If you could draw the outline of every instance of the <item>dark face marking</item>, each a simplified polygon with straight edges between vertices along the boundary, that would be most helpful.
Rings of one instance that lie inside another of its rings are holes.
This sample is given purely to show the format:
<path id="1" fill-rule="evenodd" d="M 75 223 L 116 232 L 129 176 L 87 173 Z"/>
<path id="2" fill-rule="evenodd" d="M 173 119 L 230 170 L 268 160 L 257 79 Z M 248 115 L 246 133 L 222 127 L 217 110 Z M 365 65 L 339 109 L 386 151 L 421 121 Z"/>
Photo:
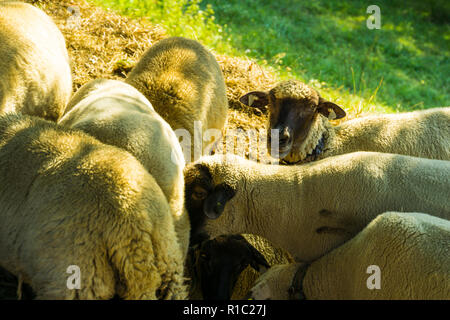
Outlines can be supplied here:
<path id="1" fill-rule="evenodd" d="M 185 203 L 190 218 L 191 228 L 191 233 L 190 246 L 194 245 L 204 240 L 209 238 L 202 230 L 206 219 L 215 219 L 219 217 L 224 210 L 226 204 L 235 194 L 235 190 L 225 183 L 215 185 L 209 170 L 206 166 L 199 164 L 185 167 Z"/>
<path id="2" fill-rule="evenodd" d="M 288 154 L 294 142 L 304 140 L 312 124 L 316 112 L 315 107 L 309 100 L 301 101 L 293 99 L 276 99 L 271 106 L 270 125 L 270 129 L 279 129 L 279 142 L 280 154 L 284 153 Z"/>
<path id="3" fill-rule="evenodd" d="M 245 238 L 240 235 L 223 235 L 211 240 L 206 241 L 201 244 L 198 252 L 196 264 L 197 271 L 200 277 L 203 298 L 209 300 L 230 300 L 235 285 L 239 276 L 246 267 L 250 265 L 257 271 L 270 267 L 263 255 L 253 247 Z"/>
<path id="4" fill-rule="evenodd" d="M 276 99 L 271 93 L 269 108 L 270 111 L 269 122 L 270 129 L 277 129 L 279 133 L 279 157 L 282 158 L 289 154 L 294 144 L 298 144 L 305 140 L 317 113 L 316 106 L 318 99 L 314 99 L 310 98 L 301 100 L 288 98 L 280 99 Z M 272 139 L 270 130 L 268 131 L 268 149 L 271 150 L 271 143 Z"/>
<path id="5" fill-rule="evenodd" d="M 262 91 L 253 91 L 246 94 L 240 98 L 240 102 L 251 107 L 261 108 L 267 105 L 269 106 L 269 129 L 267 135 L 267 145 L 269 152 L 273 157 L 284 158 L 291 152 L 293 146 L 299 146 L 304 142 L 310 130 L 313 123 L 319 114 L 331 119 L 339 119 L 346 116 L 345 111 L 337 105 L 322 98 L 316 90 L 309 88 L 309 95 L 301 99 L 287 97 L 280 99 L 275 98 L 274 90 L 280 90 L 277 86 L 268 92 Z M 272 151 L 272 137 L 270 129 L 278 130 L 278 142 L 279 150 Z M 302 87 L 307 85 L 297 82 L 298 89 L 303 91 Z M 278 151 L 278 155 L 273 153 Z"/>

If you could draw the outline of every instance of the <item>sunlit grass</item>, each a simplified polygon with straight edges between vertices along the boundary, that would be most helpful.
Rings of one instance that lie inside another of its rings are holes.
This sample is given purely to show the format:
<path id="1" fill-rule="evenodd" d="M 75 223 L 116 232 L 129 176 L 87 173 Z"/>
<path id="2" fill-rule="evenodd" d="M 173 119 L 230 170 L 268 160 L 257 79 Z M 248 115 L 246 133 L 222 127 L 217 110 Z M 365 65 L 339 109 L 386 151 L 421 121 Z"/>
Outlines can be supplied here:
<path id="1" fill-rule="evenodd" d="M 275 1 L 241 0 L 144 1 L 120 0 L 95 0 L 95 2 L 112 8 L 123 14 L 147 19 L 153 23 L 161 23 L 170 34 L 197 39 L 217 52 L 237 56 L 247 56 L 272 69 L 280 79 L 297 78 L 313 85 L 326 97 L 344 106 L 350 113 L 369 112 L 395 112 L 448 105 L 450 65 L 449 42 L 450 27 L 446 22 L 448 5 L 446 1 L 436 0 L 429 4 L 413 1 L 409 5 L 386 0 L 379 0 L 377 4 L 381 10 L 381 30 L 369 30 L 366 25 L 368 3 L 361 1 L 318 0 L 314 1 L 280 0 Z"/>

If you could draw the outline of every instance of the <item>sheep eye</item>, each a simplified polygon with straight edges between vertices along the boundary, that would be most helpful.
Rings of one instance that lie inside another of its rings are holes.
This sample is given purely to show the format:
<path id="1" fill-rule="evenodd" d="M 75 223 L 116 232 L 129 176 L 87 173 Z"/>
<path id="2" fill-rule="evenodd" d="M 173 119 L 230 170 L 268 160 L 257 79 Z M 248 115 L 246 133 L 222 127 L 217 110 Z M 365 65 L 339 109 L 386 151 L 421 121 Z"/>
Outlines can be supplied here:
<path id="1" fill-rule="evenodd" d="M 207 191 L 201 188 L 196 188 L 193 193 L 192 196 L 193 199 L 196 200 L 204 200 L 207 196 Z"/>

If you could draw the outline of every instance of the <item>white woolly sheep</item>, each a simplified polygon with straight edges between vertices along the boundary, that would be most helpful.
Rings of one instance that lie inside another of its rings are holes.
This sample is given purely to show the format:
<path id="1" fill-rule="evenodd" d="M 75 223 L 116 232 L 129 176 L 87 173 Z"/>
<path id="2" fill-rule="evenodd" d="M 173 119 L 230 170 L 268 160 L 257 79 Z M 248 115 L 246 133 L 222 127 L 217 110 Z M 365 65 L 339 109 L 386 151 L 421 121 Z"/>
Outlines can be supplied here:
<path id="1" fill-rule="evenodd" d="M 159 116 L 150 103 L 138 90 L 127 84 L 116 80 L 98 79 L 88 83 L 79 89 L 69 103 L 70 111 L 61 118 L 59 124 L 70 128 L 79 129 L 89 134 L 104 143 L 122 148 L 136 157 L 151 174 L 155 179 L 167 198 L 173 214 L 177 233 L 182 248 L 183 256 L 187 254 L 189 242 L 189 218 L 184 206 L 184 183 L 183 170 L 185 163 L 181 147 L 175 134 L 167 122 Z"/>
<path id="2" fill-rule="evenodd" d="M 285 164 L 294 164 L 316 160 L 331 156 L 358 151 L 372 151 L 401 154 L 433 159 L 450 160 L 450 107 L 424 110 L 404 113 L 372 115 L 347 121 L 337 126 L 332 126 L 329 120 L 337 119 L 345 117 L 345 111 L 335 104 L 320 97 L 319 93 L 302 82 L 294 80 L 282 81 L 268 92 L 256 91 L 248 93 L 240 98 L 241 102 L 249 106 L 256 107 L 269 106 L 269 129 L 279 129 L 279 143 L 278 154 L 268 147 L 273 156 L 282 159 Z M 268 130 L 268 144 L 271 144 L 271 130 Z"/>
<path id="3" fill-rule="evenodd" d="M 0 265 L 30 285 L 39 299 L 109 299 L 115 295 L 127 299 L 185 298 L 186 292 L 183 276 L 183 261 L 168 203 L 156 181 L 131 154 L 118 148 L 106 145 L 79 131 L 65 129 L 45 120 L 17 114 L 0 115 L 0 221 Z M 69 275 L 65 272 L 71 264 L 80 267 L 80 289 L 70 290 L 67 286 Z"/>
<path id="4" fill-rule="evenodd" d="M 54 121 L 58 120 L 63 113 L 72 92 L 72 78 L 68 55 L 63 36 L 55 24 L 43 11 L 27 3 L 6 1 L 0 3 L 0 113 L 15 112 L 42 117 L 46 119 Z"/>
<path id="5" fill-rule="evenodd" d="M 282 300 L 299 298 L 314 299 L 422 299 L 448 299 L 450 295 L 450 221 L 419 213 L 407 213 L 389 212 L 380 215 L 352 239 L 314 262 L 309 266 L 303 264 L 279 265 L 271 268 L 259 278 L 249 294 L 252 299 L 263 299 Z"/>
<path id="6" fill-rule="evenodd" d="M 220 67 L 215 58 L 206 48 L 196 41 L 180 37 L 172 37 L 161 40 L 149 48 L 127 77 L 126 82 L 137 88 L 151 102 L 155 109 L 171 126 L 174 130 L 185 129 L 188 134 L 182 134 L 183 139 L 182 144 L 185 154 L 186 161 L 195 160 L 201 156 L 203 152 L 208 153 L 221 136 L 221 131 L 225 125 L 227 116 L 228 104 L 224 79 Z M 199 122 L 202 130 L 195 130 L 195 122 Z M 208 128 L 213 136 L 202 136 Z"/>
<path id="7" fill-rule="evenodd" d="M 189 213 L 191 224 L 191 239 L 214 237 L 221 234 L 249 233 L 261 236 L 290 253 L 296 261 L 308 262 L 314 260 L 349 239 L 363 228 L 379 213 L 391 210 L 400 211 L 424 211 L 443 218 L 450 218 L 449 194 L 450 186 L 450 162 L 383 153 L 357 152 L 338 156 L 299 166 L 279 166 L 259 164 L 233 155 L 205 157 L 185 168 L 186 197 L 185 204 Z"/>

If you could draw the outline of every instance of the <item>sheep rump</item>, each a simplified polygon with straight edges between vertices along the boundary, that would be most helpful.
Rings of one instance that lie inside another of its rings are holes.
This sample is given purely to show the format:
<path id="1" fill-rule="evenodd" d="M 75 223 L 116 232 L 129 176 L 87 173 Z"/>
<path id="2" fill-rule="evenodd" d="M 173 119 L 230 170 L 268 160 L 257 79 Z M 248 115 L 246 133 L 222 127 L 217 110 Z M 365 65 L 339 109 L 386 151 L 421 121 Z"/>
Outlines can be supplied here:
<path id="1" fill-rule="evenodd" d="M 62 117 L 58 124 L 69 128 L 82 130 L 104 143 L 121 148 L 129 152 L 137 158 L 158 183 L 164 193 L 171 208 L 177 233 L 184 256 L 188 252 L 190 226 L 188 215 L 184 208 L 184 183 L 183 170 L 185 163 L 181 147 L 176 136 L 167 122 L 159 116 L 150 103 L 138 90 L 127 84 L 117 80 L 97 79 L 86 84 L 78 90 L 69 103 L 70 111 Z"/>
<path id="2" fill-rule="evenodd" d="M 227 117 L 228 103 L 226 95 L 226 88 L 222 72 L 214 56 L 202 45 L 196 41 L 180 37 L 171 37 L 159 41 L 148 49 L 137 64 L 128 75 L 125 81 L 138 89 L 151 102 L 155 109 L 170 125 L 174 130 L 183 129 L 187 130 L 190 135 L 190 141 L 186 141 L 187 146 L 190 150 L 190 157 L 186 157 L 186 161 L 196 160 L 198 156 L 198 151 L 206 152 L 210 151 L 213 137 L 203 137 L 203 133 L 208 129 L 218 130 L 218 136 L 214 136 L 214 142 L 218 140 L 225 125 Z M 200 139 L 195 141 L 195 120 L 201 123 Z M 201 142 L 202 148 L 196 149 Z"/>
<path id="3" fill-rule="evenodd" d="M 163 193 L 153 178 L 133 156 L 119 148 L 108 146 L 81 132 L 64 129 L 45 120 L 13 114 L 0 116 L 0 179 L 3 183 L 0 188 L 0 265 L 30 284 L 39 299 L 110 299 L 116 294 L 126 299 L 184 298 L 186 291 L 183 281 L 183 262 L 175 232 L 169 206 Z M 70 265 L 78 265 L 81 271 L 81 289 L 69 290 L 66 285 L 69 275 L 65 272 Z"/>

